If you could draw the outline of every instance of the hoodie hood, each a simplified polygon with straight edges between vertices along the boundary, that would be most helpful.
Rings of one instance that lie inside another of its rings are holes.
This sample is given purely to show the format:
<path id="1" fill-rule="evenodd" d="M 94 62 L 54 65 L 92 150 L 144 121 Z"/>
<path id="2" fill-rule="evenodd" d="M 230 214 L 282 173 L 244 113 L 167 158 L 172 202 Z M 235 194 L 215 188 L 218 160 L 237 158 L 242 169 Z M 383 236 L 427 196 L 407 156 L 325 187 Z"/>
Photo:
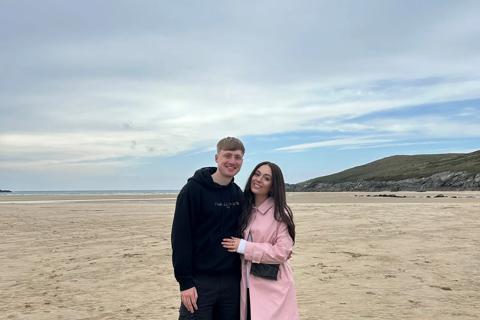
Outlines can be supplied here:
<path id="1" fill-rule="evenodd" d="M 217 167 L 203 167 L 205 168 L 198 169 L 191 178 L 188 179 L 188 181 L 192 180 L 204 186 L 209 188 L 216 189 L 227 188 L 234 184 L 234 178 L 232 178 L 231 182 L 227 185 L 221 185 L 213 181 L 212 175 L 217 171 Z"/>

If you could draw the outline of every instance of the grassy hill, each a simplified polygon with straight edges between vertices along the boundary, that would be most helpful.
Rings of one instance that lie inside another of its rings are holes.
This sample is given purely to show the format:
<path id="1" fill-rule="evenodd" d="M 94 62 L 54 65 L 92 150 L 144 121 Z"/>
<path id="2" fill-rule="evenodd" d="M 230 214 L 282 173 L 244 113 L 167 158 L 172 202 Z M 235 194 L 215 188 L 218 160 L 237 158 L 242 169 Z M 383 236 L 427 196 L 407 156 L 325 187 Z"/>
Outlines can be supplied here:
<path id="1" fill-rule="evenodd" d="M 418 155 L 398 155 L 385 158 L 363 165 L 330 175 L 315 178 L 295 185 L 314 185 L 320 183 L 336 183 L 362 181 L 397 181 L 407 179 L 415 179 L 428 177 L 441 172 L 465 172 L 475 174 L 480 174 L 480 150 L 471 153 L 461 154 L 452 153 L 448 154 Z"/>

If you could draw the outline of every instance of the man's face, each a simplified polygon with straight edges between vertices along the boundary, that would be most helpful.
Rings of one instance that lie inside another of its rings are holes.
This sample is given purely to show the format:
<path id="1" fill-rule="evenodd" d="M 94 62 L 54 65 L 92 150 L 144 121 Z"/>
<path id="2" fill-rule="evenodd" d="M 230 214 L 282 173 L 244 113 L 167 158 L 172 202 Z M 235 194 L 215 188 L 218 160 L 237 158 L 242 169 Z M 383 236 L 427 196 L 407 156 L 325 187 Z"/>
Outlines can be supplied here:
<path id="1" fill-rule="evenodd" d="M 215 160 L 218 166 L 219 171 L 222 176 L 230 178 L 234 177 L 240 170 L 243 163 L 243 154 L 241 150 L 220 150 L 220 152 L 215 156 Z"/>

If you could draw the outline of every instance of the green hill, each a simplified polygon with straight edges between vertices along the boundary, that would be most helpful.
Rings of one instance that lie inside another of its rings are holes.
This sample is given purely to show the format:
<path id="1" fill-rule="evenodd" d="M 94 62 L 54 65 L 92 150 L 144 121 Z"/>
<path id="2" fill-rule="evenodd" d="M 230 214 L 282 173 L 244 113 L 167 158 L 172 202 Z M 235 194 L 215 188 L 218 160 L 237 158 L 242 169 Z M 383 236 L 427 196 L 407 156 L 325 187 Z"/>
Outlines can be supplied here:
<path id="1" fill-rule="evenodd" d="M 325 188 L 332 189 L 328 187 L 334 185 L 341 188 L 342 185 L 362 182 L 364 186 L 370 183 L 383 182 L 394 183 L 398 181 L 404 181 L 408 179 L 423 183 L 428 179 L 442 173 L 444 175 L 436 179 L 439 180 L 451 179 L 453 174 L 455 181 L 455 186 L 461 185 L 461 181 L 462 177 L 467 177 L 469 186 L 477 181 L 480 176 L 480 150 L 470 153 L 462 154 L 458 153 L 423 155 L 398 155 L 385 158 L 337 173 L 309 180 L 293 185 L 289 185 L 289 190 L 301 191 L 306 190 L 310 191 Z M 435 180 L 432 187 L 439 183 Z M 347 188 L 352 188 L 350 184 Z"/>

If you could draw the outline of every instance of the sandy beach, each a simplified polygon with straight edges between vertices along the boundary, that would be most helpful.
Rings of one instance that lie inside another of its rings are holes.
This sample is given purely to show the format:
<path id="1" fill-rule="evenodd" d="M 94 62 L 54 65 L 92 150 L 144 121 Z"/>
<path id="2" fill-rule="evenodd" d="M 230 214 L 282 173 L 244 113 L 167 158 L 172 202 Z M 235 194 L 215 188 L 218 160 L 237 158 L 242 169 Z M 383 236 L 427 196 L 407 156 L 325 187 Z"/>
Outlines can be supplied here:
<path id="1" fill-rule="evenodd" d="M 391 193 L 353 193 L 289 193 L 288 200 L 294 212 L 297 229 L 297 239 L 291 263 L 294 270 L 301 319 L 480 319 L 480 192 L 397 192 L 395 197 L 378 196 Z M 158 195 L 86 196 L 0 196 L 0 319 L 176 319 L 180 299 L 171 264 L 170 231 L 176 195 Z M 434 197 L 441 193 L 445 197 Z"/>

